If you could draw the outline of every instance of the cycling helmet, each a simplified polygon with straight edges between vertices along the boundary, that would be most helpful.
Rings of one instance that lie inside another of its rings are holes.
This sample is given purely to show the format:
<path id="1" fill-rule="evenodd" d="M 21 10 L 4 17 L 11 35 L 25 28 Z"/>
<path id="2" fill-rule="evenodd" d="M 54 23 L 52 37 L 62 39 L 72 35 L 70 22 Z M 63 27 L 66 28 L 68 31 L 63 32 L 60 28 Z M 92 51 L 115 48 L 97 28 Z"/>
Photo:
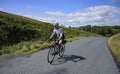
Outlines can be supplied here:
<path id="1" fill-rule="evenodd" d="M 59 23 L 56 23 L 55 22 L 54 27 L 58 27 L 59 25 Z"/>

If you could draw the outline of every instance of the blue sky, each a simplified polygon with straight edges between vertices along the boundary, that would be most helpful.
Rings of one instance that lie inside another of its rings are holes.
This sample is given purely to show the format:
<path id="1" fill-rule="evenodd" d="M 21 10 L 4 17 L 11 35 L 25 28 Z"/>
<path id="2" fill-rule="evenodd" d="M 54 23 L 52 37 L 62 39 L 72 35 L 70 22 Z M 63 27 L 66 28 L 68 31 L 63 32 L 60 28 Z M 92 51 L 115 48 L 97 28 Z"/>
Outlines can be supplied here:
<path id="1" fill-rule="evenodd" d="M 41 20 L 47 22 L 53 23 L 58 22 L 66 26 L 81 26 L 90 24 L 95 25 L 120 25 L 120 0 L 0 0 L 0 10 L 3 11 L 20 15 L 32 18 L 39 20 Z"/>

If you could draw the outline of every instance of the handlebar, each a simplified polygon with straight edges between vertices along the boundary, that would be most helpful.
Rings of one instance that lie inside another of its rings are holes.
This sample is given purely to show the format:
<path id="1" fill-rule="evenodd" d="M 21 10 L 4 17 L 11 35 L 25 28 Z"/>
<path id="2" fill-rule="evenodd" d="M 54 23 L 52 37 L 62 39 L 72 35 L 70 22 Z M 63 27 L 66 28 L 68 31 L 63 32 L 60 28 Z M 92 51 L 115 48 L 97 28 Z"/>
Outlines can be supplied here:
<path id="1" fill-rule="evenodd" d="M 47 42 L 53 41 L 55 44 L 58 44 L 58 39 L 47 39 Z"/>

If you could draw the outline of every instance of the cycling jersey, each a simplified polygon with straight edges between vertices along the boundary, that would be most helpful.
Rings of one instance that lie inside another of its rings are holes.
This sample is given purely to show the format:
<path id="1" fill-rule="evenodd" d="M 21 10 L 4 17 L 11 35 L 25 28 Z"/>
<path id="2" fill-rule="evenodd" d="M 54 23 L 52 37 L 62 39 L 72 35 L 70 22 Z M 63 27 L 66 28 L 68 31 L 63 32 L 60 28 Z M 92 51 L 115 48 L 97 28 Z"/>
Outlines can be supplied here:
<path id="1" fill-rule="evenodd" d="M 60 29 L 54 29 L 52 33 L 53 35 L 56 34 L 57 34 L 58 39 L 60 37 L 62 37 L 62 39 L 65 38 L 64 33 L 62 28 L 58 28 Z"/>

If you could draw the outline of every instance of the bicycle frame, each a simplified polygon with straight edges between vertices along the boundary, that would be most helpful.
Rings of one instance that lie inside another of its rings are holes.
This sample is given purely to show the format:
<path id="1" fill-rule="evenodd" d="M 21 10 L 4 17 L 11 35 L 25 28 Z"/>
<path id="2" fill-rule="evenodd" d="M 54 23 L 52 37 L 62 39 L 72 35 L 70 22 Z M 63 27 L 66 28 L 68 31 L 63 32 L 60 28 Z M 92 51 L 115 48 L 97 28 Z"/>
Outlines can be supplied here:
<path id="1" fill-rule="evenodd" d="M 59 54 L 59 55 L 62 59 L 62 57 L 65 51 L 65 45 L 63 44 L 62 46 L 58 44 L 57 40 L 55 39 L 54 38 L 54 42 L 53 46 L 51 46 L 48 52 L 48 54 L 47 59 L 49 63 L 53 63 L 51 62 L 53 61 L 55 56 Z M 57 51 L 57 54 L 53 54 L 56 52 L 54 51 Z M 52 59 L 49 58 L 52 57 Z M 56 50 L 56 49 L 57 49 L 58 50 Z"/>

